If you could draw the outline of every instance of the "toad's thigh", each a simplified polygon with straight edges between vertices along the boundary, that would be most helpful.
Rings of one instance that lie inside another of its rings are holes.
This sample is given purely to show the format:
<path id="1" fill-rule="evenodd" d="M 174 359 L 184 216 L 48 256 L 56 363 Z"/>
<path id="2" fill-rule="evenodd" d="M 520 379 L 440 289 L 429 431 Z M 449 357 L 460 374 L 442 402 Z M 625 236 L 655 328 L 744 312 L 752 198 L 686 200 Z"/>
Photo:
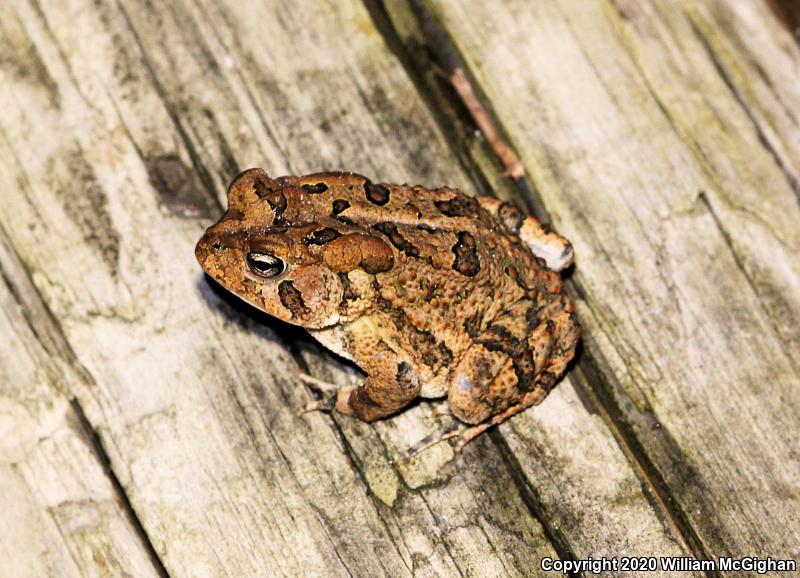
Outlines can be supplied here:
<path id="1" fill-rule="evenodd" d="M 531 331 L 521 316 L 513 308 L 480 333 L 459 361 L 452 375 L 448 391 L 449 403 L 454 415 L 466 423 L 478 423 L 515 405 L 538 386 L 539 377 L 547 369 L 558 325 L 551 320 L 540 323 Z"/>
<path id="2" fill-rule="evenodd" d="M 448 402 L 454 416 L 466 423 L 477 424 L 515 404 L 526 393 L 521 387 L 513 359 L 504 351 L 492 350 L 477 342 L 465 352 L 454 371 L 448 391 Z"/>

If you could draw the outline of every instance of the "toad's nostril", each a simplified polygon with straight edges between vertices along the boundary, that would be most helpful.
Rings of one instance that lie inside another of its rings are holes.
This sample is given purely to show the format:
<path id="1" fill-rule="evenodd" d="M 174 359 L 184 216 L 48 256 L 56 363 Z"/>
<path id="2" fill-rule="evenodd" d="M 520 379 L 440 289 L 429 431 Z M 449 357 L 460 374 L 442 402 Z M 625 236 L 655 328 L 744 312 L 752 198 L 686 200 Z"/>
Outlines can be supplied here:
<path id="1" fill-rule="evenodd" d="M 219 242 L 215 242 L 211 244 L 212 249 L 216 250 L 220 250 L 221 249 L 221 245 Z"/>

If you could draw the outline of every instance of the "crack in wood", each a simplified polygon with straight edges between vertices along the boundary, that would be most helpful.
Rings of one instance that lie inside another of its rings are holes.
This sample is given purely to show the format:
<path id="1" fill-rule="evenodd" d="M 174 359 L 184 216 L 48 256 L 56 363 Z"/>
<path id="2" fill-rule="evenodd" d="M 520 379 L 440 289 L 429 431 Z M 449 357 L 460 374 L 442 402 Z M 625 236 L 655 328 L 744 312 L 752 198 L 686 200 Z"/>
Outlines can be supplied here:
<path id="1" fill-rule="evenodd" d="M 633 465 L 643 487 L 645 495 L 662 515 L 664 519 L 689 548 L 695 559 L 702 560 L 710 559 L 708 552 L 680 504 L 679 500 L 673 498 L 668 485 L 641 443 L 633 425 L 629 423 L 615 398 L 615 389 L 618 393 L 620 388 L 612 386 L 608 378 L 597 365 L 597 360 L 600 356 L 600 352 L 592 352 L 581 359 L 578 364 L 580 371 L 577 382 L 587 384 L 582 387 L 587 391 L 598 408 L 604 420 L 609 426 L 629 462 Z M 672 456 L 682 455 L 680 448 L 667 431 L 661 430 L 660 434 L 664 438 Z M 722 576 L 718 571 L 707 571 L 705 576 L 714 577 Z M 684 459 L 674 459 L 684 464 L 689 463 Z M 696 475 L 689 474 L 688 478 L 696 478 Z"/>
<path id="2" fill-rule="evenodd" d="M 487 108 L 488 100 L 477 93 L 477 86 L 470 78 L 468 70 L 455 45 L 449 37 L 446 30 L 420 0 L 407 0 L 418 20 L 420 28 L 437 63 L 444 69 L 461 103 L 469 113 L 472 121 L 488 142 L 493 151 L 505 168 L 504 176 L 509 176 L 516 181 L 524 176 L 525 168 L 508 140 L 496 118 Z"/>
<path id="3" fill-rule="evenodd" d="M 75 398 L 71 398 L 70 403 L 78 427 L 77 431 L 83 438 L 112 486 L 115 497 L 126 518 L 147 554 L 149 559 L 158 575 L 163 578 L 169 578 L 169 574 L 158 554 L 156 549 L 131 503 L 129 498 L 122 484 L 113 469 L 110 458 L 104 448 L 101 439 L 86 416 L 80 402 Z"/>
<path id="4" fill-rule="evenodd" d="M 499 454 L 511 473 L 516 486 L 529 512 L 541 525 L 546 537 L 553 547 L 561 561 L 575 561 L 579 558 L 570 546 L 568 538 L 552 523 L 530 479 L 525 475 L 524 470 L 502 434 L 496 429 L 488 433 L 498 450 Z M 567 576 L 576 577 L 580 574 L 571 572 Z"/>
<path id="5" fill-rule="evenodd" d="M 715 70 L 730 92 L 734 99 L 751 123 L 759 141 L 774 160 L 777 167 L 786 179 L 790 187 L 794 191 L 796 199 L 800 205 L 800 180 L 788 167 L 764 131 L 762 126 L 745 101 L 736 85 L 708 39 L 703 33 L 698 24 L 694 19 L 691 14 L 687 14 L 687 20 L 693 32 L 702 46 Z"/>
<path id="6" fill-rule="evenodd" d="M 489 191 L 491 187 L 484 172 L 474 163 L 474 156 L 469 153 L 468 139 L 478 128 L 469 112 L 460 100 L 450 79 L 455 67 L 450 65 L 459 61 L 445 58 L 437 51 L 431 51 L 420 45 L 410 45 L 401 38 L 387 10 L 384 0 L 361 0 L 368 12 L 375 27 L 392 53 L 403 67 L 408 77 L 425 103 L 439 130 L 444 134 L 452 152 L 458 161 L 460 167 L 476 184 L 476 189 L 480 191 Z"/>
<path id="7" fill-rule="evenodd" d="M 726 73 L 722 64 L 717 58 L 711 46 L 689 14 L 686 14 L 687 21 L 694 34 L 703 45 L 706 54 L 725 85 L 740 107 L 753 125 L 760 143 L 770 155 L 796 195 L 798 182 L 794 175 L 782 167 L 780 159 L 761 131 L 758 123 L 737 91 L 730 76 Z M 719 178 L 711 160 L 697 143 L 687 138 L 684 130 L 662 99 L 648 77 L 635 53 L 626 45 L 626 51 L 631 55 L 631 61 L 638 73 L 643 85 L 679 139 L 686 145 L 710 180 L 720 186 Z M 770 312 L 761 292 L 756 285 L 751 273 L 747 268 L 743 257 L 733 242 L 732 238 L 704 191 L 699 191 L 698 200 L 704 204 L 714 221 L 733 257 L 738 268 L 742 273 L 752 290 L 765 316 L 770 322 L 777 338 L 786 343 L 786 338 L 780 329 L 779 322 Z M 762 216 L 740 207 L 735 207 L 736 210 L 743 211 L 752 219 L 768 229 L 770 225 Z M 608 0 L 622 20 L 628 18 L 616 0 Z M 772 89 L 771 81 L 766 76 L 759 65 L 756 69 L 764 81 Z M 775 235 L 775 240 L 791 252 L 785 240 Z M 789 358 L 794 368 L 798 372 L 798 367 L 794 358 Z"/>
<path id="8" fill-rule="evenodd" d="M 94 383 L 92 376 L 77 358 L 63 333 L 61 326 L 44 301 L 33 284 L 24 263 L 10 243 L 6 232 L 0 224 L 0 276 L 6 285 L 12 297 L 19 305 L 24 319 L 33 334 L 44 350 L 53 357 L 67 364 L 77 377 L 88 385 Z M 116 500 L 157 574 L 163 578 L 170 578 L 167 571 L 130 501 L 125 490 L 113 469 L 110 459 L 102 444 L 98 435 L 86 416 L 80 403 L 69 391 L 57 391 L 69 398 L 69 402 L 74 418 L 76 432 L 83 438 L 111 486 Z"/>
<path id="9" fill-rule="evenodd" d="M 190 157 L 192 164 L 212 201 L 220 211 L 225 211 L 215 193 L 216 188 L 211 173 L 202 161 L 199 153 L 169 100 L 148 56 L 148 53 L 127 11 L 121 3 L 117 2 L 118 9 L 124 20 L 134 42 L 141 56 L 141 62 L 164 109 L 170 118 L 176 130 Z"/>
<path id="10" fill-rule="evenodd" d="M 724 226 L 710 201 L 704 191 L 701 191 L 698 196 L 698 201 L 703 205 L 713 221 L 731 255 L 737 267 L 745 278 L 758 303 L 765 318 L 768 319 L 777 339 L 781 341 L 784 341 L 778 322 L 770 312 L 753 280 L 733 242 L 731 235 Z M 786 358 L 792 366 L 796 373 L 800 376 L 800 363 L 792 356 L 787 354 Z"/>

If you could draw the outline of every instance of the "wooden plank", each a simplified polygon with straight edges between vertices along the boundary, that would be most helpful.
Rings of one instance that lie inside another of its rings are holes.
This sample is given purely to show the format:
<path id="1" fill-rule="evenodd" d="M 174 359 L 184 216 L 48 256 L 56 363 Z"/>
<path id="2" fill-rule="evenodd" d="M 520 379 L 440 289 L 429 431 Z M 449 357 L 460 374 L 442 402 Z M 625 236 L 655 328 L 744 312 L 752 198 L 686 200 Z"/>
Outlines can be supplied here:
<path id="1" fill-rule="evenodd" d="M 75 2 L 4 5 L 2 30 L 11 58 L 1 59 L 0 184 L 10 197 L 0 207 L 0 219 L 55 321 L 49 331 L 62 333 L 87 376 L 73 386 L 149 539 L 171 575 L 297 575 L 536 575 L 541 556 L 637 554 L 628 536 L 637 536 L 637 547 L 668 556 L 689 552 L 651 503 L 607 425 L 566 381 L 553 395 L 552 402 L 515 420 L 497 435 L 482 438 L 458 460 L 446 444 L 407 464 L 395 460 L 406 448 L 438 425 L 426 403 L 395 419 L 370 426 L 341 417 L 293 415 L 311 396 L 295 380 L 299 362 L 340 383 L 357 377 L 291 328 L 261 318 L 208 288 L 191 256 L 195 239 L 221 208 L 225 185 L 240 168 L 261 164 L 276 173 L 348 168 L 386 180 L 455 185 L 474 193 L 477 181 L 460 164 L 416 90 L 358 3 L 298 3 L 276 10 L 257 3 L 175 3 L 158 11 L 127 1 L 113 7 Z M 587 476 L 587 455 L 596 468 Z"/>
<path id="2" fill-rule="evenodd" d="M 75 408 L 60 391 L 71 378 L 69 368 L 44 348 L 29 320 L 36 312 L 17 300 L 21 290 L 31 294 L 24 285 L 8 285 L 20 269 L 4 239 L 0 236 L 0 333 L 4 337 L 0 352 L 0 508 L 0 575 L 20 577 L 61 577 L 129 575 L 157 578 L 160 571 L 116 487 L 95 450 L 91 437 Z"/>
<path id="3" fill-rule="evenodd" d="M 705 170 L 704 190 L 711 211 L 765 313 L 792 359 L 800 355 L 800 285 L 797 222 L 800 193 L 800 145 L 799 132 L 800 88 L 796 78 L 800 49 L 763 0 L 736 2 L 685 2 L 683 10 L 678 4 L 658 3 L 655 10 L 640 9 L 633 3 L 620 2 L 619 11 L 633 29 L 658 31 L 657 35 L 638 34 L 629 51 L 655 101 L 661 105 L 679 138 L 694 156 L 694 163 Z M 671 38 L 677 43 L 681 56 L 666 48 Z M 687 98 L 686 86 L 695 88 L 694 98 Z"/>
<path id="4" fill-rule="evenodd" d="M 758 136 L 762 140 L 793 190 L 796 198 L 800 198 L 800 118 L 798 114 L 800 99 L 800 85 L 797 81 L 800 46 L 797 41 L 797 29 L 790 18 L 786 23 L 781 22 L 768 9 L 769 2 L 748 1 L 735 3 L 712 2 L 709 7 L 698 5 L 692 15 L 714 59 L 725 73 L 725 77 L 736 97 L 741 100 Z M 787 274 L 779 268 L 786 252 L 781 251 L 782 258 L 774 263 L 774 257 L 768 253 L 752 254 L 734 240 L 737 252 L 743 255 L 744 266 L 769 311 L 772 321 L 793 359 L 800 357 L 800 308 L 798 304 L 800 285 L 797 275 Z M 794 251 L 793 270 L 797 272 L 797 225 L 784 228 L 784 219 L 779 219 L 780 226 L 774 226 L 773 237 L 768 236 L 758 249 L 771 250 L 779 245 Z M 772 211 L 766 217 L 771 219 L 776 216 Z M 719 28 L 724 34 L 713 34 Z M 756 183 L 756 188 L 762 188 L 762 183 Z M 794 4 L 795 14 L 800 14 Z"/>
<path id="5" fill-rule="evenodd" d="M 798 557 L 800 534 L 792 522 L 800 513 L 797 495 L 800 467 L 794 451 L 800 404 L 792 320 L 798 309 L 798 258 L 800 210 L 789 170 L 797 160 L 788 144 L 776 155 L 777 132 L 764 137 L 766 112 L 752 113 L 749 101 L 730 88 L 731 75 L 708 47 L 725 43 L 730 30 L 715 20 L 721 3 L 546 2 L 533 4 L 514 0 L 492 3 L 432 0 L 428 3 L 453 39 L 520 155 L 556 226 L 574 242 L 578 259 L 573 279 L 581 296 L 579 312 L 586 329 L 586 347 L 605 381 L 596 384 L 616 422 L 625 430 L 658 484 L 663 483 L 674 514 L 707 555 Z M 776 35 L 757 34 L 753 53 L 783 50 L 790 67 L 798 68 L 797 49 L 769 20 L 763 26 Z M 796 117 L 800 104 L 790 87 L 777 88 L 785 114 Z M 749 29 L 762 27 L 757 20 L 747 22 Z M 763 13 L 753 1 L 750 9 Z"/>

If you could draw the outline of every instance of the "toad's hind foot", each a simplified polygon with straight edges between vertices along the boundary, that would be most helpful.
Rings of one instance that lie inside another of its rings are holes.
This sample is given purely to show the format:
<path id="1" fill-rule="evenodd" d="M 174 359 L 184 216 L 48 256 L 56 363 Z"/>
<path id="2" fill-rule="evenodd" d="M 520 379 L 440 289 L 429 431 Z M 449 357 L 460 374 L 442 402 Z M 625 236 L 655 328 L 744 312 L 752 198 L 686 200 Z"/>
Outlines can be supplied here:
<path id="1" fill-rule="evenodd" d="M 477 425 L 470 427 L 463 432 L 455 446 L 455 450 L 458 454 L 463 448 L 463 447 L 485 432 L 489 429 L 524 411 L 529 408 L 539 404 L 544 400 L 548 393 L 549 389 L 539 386 L 533 390 L 526 394 L 519 403 L 510 407 L 503 412 L 495 415 L 486 421 Z"/>
<path id="2" fill-rule="evenodd" d="M 455 453 L 460 453 L 463 447 L 491 428 L 503 422 L 513 416 L 525 410 L 542 402 L 547 395 L 548 390 L 542 387 L 538 387 L 521 398 L 519 403 L 477 425 L 469 426 L 458 420 L 454 419 L 437 430 L 419 441 L 406 451 L 400 460 L 407 460 L 417 455 L 438 443 L 454 437 L 460 437 L 454 448 Z"/>
<path id="3" fill-rule="evenodd" d="M 467 429 L 466 425 L 457 420 L 453 419 L 452 421 L 443 426 L 438 430 L 430 434 L 417 442 L 406 451 L 401 458 L 402 461 L 408 460 L 419 454 L 429 448 L 443 441 L 459 435 Z"/>

